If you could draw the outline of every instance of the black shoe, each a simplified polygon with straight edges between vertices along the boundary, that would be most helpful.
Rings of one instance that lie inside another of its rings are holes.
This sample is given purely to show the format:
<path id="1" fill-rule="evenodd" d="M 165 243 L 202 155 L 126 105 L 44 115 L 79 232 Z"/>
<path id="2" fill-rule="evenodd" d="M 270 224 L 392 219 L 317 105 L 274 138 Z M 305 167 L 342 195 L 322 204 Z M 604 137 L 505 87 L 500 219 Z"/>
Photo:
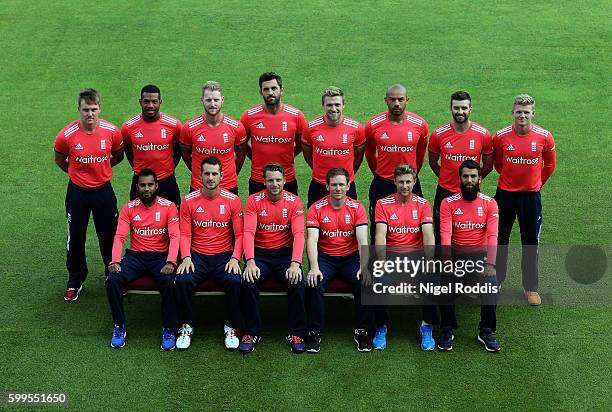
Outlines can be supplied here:
<path id="1" fill-rule="evenodd" d="M 438 339 L 438 343 L 437 345 L 439 350 L 444 351 L 451 351 L 453 348 L 453 342 L 454 338 L 453 329 L 451 328 L 444 328 Z"/>
<path id="2" fill-rule="evenodd" d="M 489 352 L 500 352 L 501 348 L 500 344 L 495 335 L 489 328 L 483 328 L 477 337 L 478 341 L 484 345 L 485 349 Z"/>
<path id="3" fill-rule="evenodd" d="M 354 335 L 354 340 L 357 345 L 357 350 L 360 352 L 370 352 L 372 349 L 372 339 L 369 332 L 364 329 L 356 329 Z"/>
<path id="4" fill-rule="evenodd" d="M 320 350 L 321 336 L 319 333 L 313 332 L 309 332 L 306 336 L 305 343 L 306 347 L 306 351 L 310 353 L 318 353 Z"/>

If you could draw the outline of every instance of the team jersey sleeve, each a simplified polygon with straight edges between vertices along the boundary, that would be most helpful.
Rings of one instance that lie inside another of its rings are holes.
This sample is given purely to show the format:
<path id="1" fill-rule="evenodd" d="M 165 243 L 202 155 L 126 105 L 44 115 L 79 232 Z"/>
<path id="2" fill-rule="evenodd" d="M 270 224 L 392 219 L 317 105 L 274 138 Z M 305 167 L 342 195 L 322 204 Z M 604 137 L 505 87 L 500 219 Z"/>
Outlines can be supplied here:
<path id="1" fill-rule="evenodd" d="M 254 239 L 256 230 L 257 222 L 257 213 L 255 204 L 255 200 L 254 196 L 250 196 L 247 200 L 245 208 L 244 219 L 243 241 L 245 258 L 247 260 L 254 258 Z"/>
<path id="2" fill-rule="evenodd" d="M 355 213 L 355 224 L 356 228 L 357 226 L 368 225 L 368 217 L 365 208 L 360 202 L 359 205 Z"/>
<path id="3" fill-rule="evenodd" d="M 183 258 L 192 256 L 191 255 L 192 222 L 191 210 L 189 205 L 184 198 L 180 210 L 180 251 Z"/>
<path id="4" fill-rule="evenodd" d="M 309 145 L 307 146 L 312 146 L 312 135 L 310 127 L 307 125 L 304 130 L 304 132 L 302 135 L 302 144 Z"/>
<path id="5" fill-rule="evenodd" d="M 482 151 L 482 155 L 489 155 L 493 154 L 494 150 L 492 136 L 487 130 L 483 138 Z"/>
<path id="6" fill-rule="evenodd" d="M 428 151 L 433 153 L 440 154 L 440 151 L 439 138 L 435 130 L 431 133 L 429 140 L 428 149 Z"/>
<path id="7" fill-rule="evenodd" d="M 443 199 L 440 209 L 440 226 L 441 246 L 451 246 L 452 228 L 452 213 L 450 203 Z"/>
<path id="8" fill-rule="evenodd" d="M 366 149 L 365 154 L 366 160 L 370 169 L 373 173 L 376 171 L 377 165 L 377 160 L 376 143 L 373 128 L 369 120 L 366 124 L 364 131 L 364 134 L 366 142 Z"/>
<path id="9" fill-rule="evenodd" d="M 173 144 L 177 144 L 180 140 L 180 138 L 183 127 L 182 123 L 177 119 L 176 124 L 174 127 L 173 142 Z"/>
<path id="10" fill-rule="evenodd" d="M 309 228 L 319 228 L 319 223 L 317 210 L 314 204 L 308 209 L 306 221 L 306 227 Z"/>
<path id="11" fill-rule="evenodd" d="M 118 151 L 122 149 L 124 144 L 122 135 L 120 130 L 119 130 L 116 126 L 112 132 L 112 140 L 111 151 L 114 152 Z"/>
<path id="12" fill-rule="evenodd" d="M 123 139 L 124 145 L 131 145 L 132 143 L 131 136 L 129 133 L 126 123 L 123 123 L 123 124 L 121 128 L 121 134 Z"/>
<path id="13" fill-rule="evenodd" d="M 167 215 L 167 223 L 169 239 L 169 245 L 167 261 L 172 263 L 176 265 L 177 257 L 180 245 L 180 230 L 179 217 L 177 207 L 173 204 L 170 205 Z"/>
<path id="14" fill-rule="evenodd" d="M 496 258 L 498 238 L 498 227 L 499 215 L 498 206 L 495 200 L 491 199 L 488 206 L 487 211 L 487 228 L 486 232 L 487 240 L 487 263 L 496 264 Z"/>
<path id="15" fill-rule="evenodd" d="M 542 155 L 543 159 L 542 176 L 541 174 L 542 186 L 546 183 L 554 171 L 556 164 L 556 154 L 555 143 L 553 135 L 549 133 L 545 140 L 544 145 L 544 149 Z"/>
<path id="16" fill-rule="evenodd" d="M 239 122 L 237 127 L 235 131 L 236 135 L 235 136 L 234 145 L 237 146 L 241 145 L 247 142 L 247 138 L 246 131 L 245 127 L 242 122 Z"/>
<path id="17" fill-rule="evenodd" d="M 501 143 L 501 138 L 496 134 L 492 139 L 493 144 L 494 166 L 495 170 L 501 175 L 503 167 L 503 149 Z"/>
<path id="18" fill-rule="evenodd" d="M 366 142 L 364 126 L 360 125 L 359 126 L 356 133 L 355 132 L 355 137 L 354 146 L 357 147 L 364 145 Z"/>
<path id="19" fill-rule="evenodd" d="M 305 228 L 304 223 L 304 212 L 301 200 L 297 197 L 296 200 L 291 220 L 291 228 L 293 236 L 292 257 L 292 261 L 296 262 L 301 265 L 302 259 L 305 240 L 304 235 Z"/>
<path id="20" fill-rule="evenodd" d="M 185 124 L 181 129 L 180 133 L 179 142 L 184 145 L 191 146 L 192 146 L 192 143 L 190 130 L 187 124 Z"/>
<path id="21" fill-rule="evenodd" d="M 300 135 L 301 136 L 305 133 L 308 126 L 306 119 L 303 113 L 300 111 L 297 117 L 296 131 L 296 135 Z"/>
<path id="22" fill-rule="evenodd" d="M 382 223 L 388 225 L 388 220 L 386 214 L 380 201 L 380 200 L 376 202 L 375 211 L 375 223 Z"/>
<path id="23" fill-rule="evenodd" d="M 69 147 L 63 131 L 60 131 L 56 137 L 54 144 L 54 150 L 59 153 L 66 154 L 70 153 L 69 152 Z"/>
<path id="24" fill-rule="evenodd" d="M 244 126 L 246 135 L 246 139 L 247 141 L 250 135 L 250 124 L 249 119 L 248 112 L 246 109 L 242 114 L 239 121 Z"/>
<path id="25" fill-rule="evenodd" d="M 423 119 L 423 123 L 421 126 L 421 131 L 419 141 L 417 142 L 416 155 L 416 160 L 417 174 L 419 173 L 423 165 L 427 149 L 427 145 L 428 127 L 425 121 Z"/>
<path id="26" fill-rule="evenodd" d="M 429 201 L 424 202 L 426 203 L 420 204 L 420 225 L 427 224 L 432 224 L 433 222 L 433 216 L 431 208 Z"/>
<path id="27" fill-rule="evenodd" d="M 120 263 L 124 245 L 128 233 L 130 229 L 130 223 L 129 208 L 127 203 L 122 209 L 119 216 L 117 228 L 114 239 L 113 243 L 112 252 L 112 263 Z"/>
<path id="28" fill-rule="evenodd" d="M 234 234 L 234 241 L 235 243 L 233 252 L 232 257 L 240 261 L 243 253 L 243 245 L 244 227 L 242 206 L 240 198 L 236 197 L 232 202 L 232 226 Z"/>

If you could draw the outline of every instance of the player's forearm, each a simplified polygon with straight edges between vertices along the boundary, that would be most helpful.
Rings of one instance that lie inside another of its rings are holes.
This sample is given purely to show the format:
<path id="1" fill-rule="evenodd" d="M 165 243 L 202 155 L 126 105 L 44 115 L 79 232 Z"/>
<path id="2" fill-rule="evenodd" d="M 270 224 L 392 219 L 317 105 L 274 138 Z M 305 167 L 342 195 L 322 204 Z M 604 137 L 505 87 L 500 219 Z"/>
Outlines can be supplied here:
<path id="1" fill-rule="evenodd" d="M 245 144 L 235 148 L 235 160 L 236 174 L 238 175 L 240 172 L 244 164 L 246 157 L 246 144 Z"/>
<path id="2" fill-rule="evenodd" d="M 439 160 L 439 156 L 438 154 L 434 154 L 431 152 L 429 152 L 428 161 L 430 167 L 434 174 L 438 177 L 439 177 L 440 173 L 440 165 L 438 161 Z"/>
<path id="3" fill-rule="evenodd" d="M 303 152 L 304 158 L 306 162 L 312 170 L 313 165 L 312 154 L 312 147 L 308 145 L 303 145 Z"/>
<path id="4" fill-rule="evenodd" d="M 179 145 L 174 145 L 173 150 L 173 163 L 175 168 L 177 167 L 180 162 L 182 156 Z"/>
<path id="5" fill-rule="evenodd" d="M 353 170 L 356 174 L 363 161 L 365 150 L 365 145 L 363 145 L 356 148 L 355 149 L 355 155 L 353 163 Z"/>
<path id="6" fill-rule="evenodd" d="M 253 230 L 249 230 L 245 228 L 242 241 L 243 245 L 243 251 L 245 256 L 245 260 L 254 259 L 255 241 L 254 243 L 255 231 Z"/>
<path id="7" fill-rule="evenodd" d="M 309 261 L 309 265 L 310 269 L 319 270 L 318 259 L 318 254 L 317 241 L 308 238 L 307 243 L 307 256 Z"/>
<path id="8" fill-rule="evenodd" d="M 293 233 L 292 257 L 291 260 L 300 264 L 302 263 L 303 252 L 305 241 L 303 230 L 302 232 L 297 232 Z"/>
<path id="9" fill-rule="evenodd" d="M 67 173 L 68 173 L 68 155 L 56 152 L 55 151 L 55 155 L 54 160 L 56 165 L 62 170 Z"/>
<path id="10" fill-rule="evenodd" d="M 483 178 L 483 179 L 492 171 L 493 167 L 493 156 L 491 155 L 483 155 L 482 158 L 482 167 L 481 174 Z"/>
<path id="11" fill-rule="evenodd" d="M 121 235 L 117 234 L 116 233 L 113 243 L 111 259 L 111 262 L 116 263 L 120 263 L 121 261 L 123 250 L 125 240 L 125 236 L 122 237 Z"/>
<path id="12" fill-rule="evenodd" d="M 127 144 L 125 145 L 124 146 L 124 150 L 125 156 L 131 166 L 133 167 L 134 163 L 133 150 L 131 145 Z"/>
<path id="13" fill-rule="evenodd" d="M 111 153 L 111 167 L 113 167 L 118 164 L 123 160 L 124 155 L 124 151 L 123 150 L 119 150 Z"/>
<path id="14" fill-rule="evenodd" d="M 181 158 L 182 156 L 183 161 L 187 167 L 191 172 L 192 168 L 192 147 L 181 143 L 180 146 Z"/>

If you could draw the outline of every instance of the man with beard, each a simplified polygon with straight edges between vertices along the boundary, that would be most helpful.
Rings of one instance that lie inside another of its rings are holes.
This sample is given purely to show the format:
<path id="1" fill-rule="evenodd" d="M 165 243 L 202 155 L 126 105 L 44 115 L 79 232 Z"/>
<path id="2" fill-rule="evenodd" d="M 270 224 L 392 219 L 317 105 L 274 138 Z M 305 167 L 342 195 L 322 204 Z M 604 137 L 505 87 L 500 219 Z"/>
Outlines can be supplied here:
<path id="1" fill-rule="evenodd" d="M 464 161 L 470 159 L 478 163 L 482 160 L 482 171 L 481 175 L 483 179 L 489 174 L 493 167 L 493 147 L 491 135 L 485 128 L 469 119 L 472 110 L 471 97 L 466 91 L 457 91 L 450 96 L 450 108 L 453 118 L 452 122 L 447 123 L 437 128 L 431 133 L 428 150 L 429 154 L 429 164 L 435 175 L 439 177 L 434 203 L 434 228 L 436 240 L 436 244 L 440 244 L 440 206 L 443 199 L 455 193 L 459 192 L 460 188 L 456 175 L 459 165 Z"/>
<path id="2" fill-rule="evenodd" d="M 480 164 L 472 160 L 466 160 L 459 166 L 460 193 L 448 197 L 443 200 L 440 211 L 441 241 L 446 256 L 452 251 L 452 257 L 457 269 L 459 262 L 472 262 L 475 269 L 481 263 L 482 271 L 476 270 L 472 273 L 462 274 L 455 270 L 456 279 L 449 284 L 454 288 L 467 283 L 457 283 L 458 278 L 466 282 L 468 277 L 473 278 L 480 277 L 487 288 L 487 292 L 481 295 L 481 317 L 477 339 L 490 352 L 499 352 L 500 346 L 495 335 L 496 329 L 496 309 L 495 300 L 497 292 L 497 284 L 495 267 L 499 216 L 497 202 L 492 198 L 479 192 L 482 180 Z M 442 331 L 438 341 L 438 348 L 442 351 L 449 351 L 453 349 L 454 328 L 458 327 L 454 304 L 440 305 L 441 322 L 440 326 Z M 453 290 L 453 295 L 462 291 Z"/>
<path id="3" fill-rule="evenodd" d="M 551 176 L 556 166 L 556 155 L 554 137 L 550 132 L 532 123 L 532 119 L 535 114 L 535 101 L 530 95 L 520 95 L 515 98 L 513 109 L 514 124 L 499 130 L 493 139 L 495 150 L 495 167 L 500 176 L 495 197 L 500 209 L 499 232 L 499 244 L 505 246 L 499 249 L 498 265 L 498 274 L 500 282 L 505 281 L 507 266 L 507 247 L 514 222 L 518 216 L 522 245 L 524 245 L 521 264 L 524 295 L 530 305 L 537 306 L 542 303 L 538 291 L 538 246 L 542 220 L 541 189 Z"/>
<path id="4" fill-rule="evenodd" d="M 167 114 L 159 111 L 162 101 L 160 89 L 154 85 L 147 85 L 142 88 L 139 101 L 142 111 L 125 122 L 121 129 L 124 142 L 124 148 L 127 159 L 134 171 L 130 193 L 130 200 L 136 199 L 139 195 L 137 185 L 137 175 L 145 168 L 153 170 L 156 174 L 158 181 L 158 195 L 180 205 L 180 193 L 175 176 L 175 168 L 180 160 L 179 138 L 182 126 L 179 120 Z"/>
<path id="5" fill-rule="evenodd" d="M 243 275 L 242 298 L 245 327 L 239 350 L 244 353 L 253 352 L 255 344 L 259 342 L 262 322 L 258 298 L 259 292 L 259 284 L 272 274 L 286 284 L 288 296 L 288 316 L 289 330 L 287 341 L 293 353 L 302 353 L 304 349 L 304 340 L 306 317 L 304 306 L 304 289 L 301 266 L 304 242 L 304 214 L 301 199 L 283 189 L 285 182 L 283 166 L 277 164 L 268 164 L 262 169 L 266 189 L 250 196 L 246 202 L 244 224 L 244 249 L 246 264 Z"/>
<path id="6" fill-rule="evenodd" d="M 263 167 L 272 160 L 276 161 L 284 168 L 286 181 L 284 189 L 298 196 L 298 184 L 295 172 L 294 159 L 301 151 L 301 138 L 306 126 L 306 120 L 302 112 L 298 108 L 282 103 L 282 97 L 284 90 L 281 76 L 273 72 L 265 72 L 259 78 L 259 92 L 263 99 L 263 104 L 258 104 L 246 110 L 242 115 L 240 120 L 246 129 L 247 136 L 249 141 L 248 154 L 252 160 L 251 174 L 249 181 L 249 191 L 250 195 L 265 189 L 263 177 Z"/>
<path id="7" fill-rule="evenodd" d="M 221 160 L 214 155 L 203 159 L 201 165 L 202 188 L 194 191 L 184 197 L 180 212 L 180 250 L 183 260 L 176 271 L 175 288 L 180 326 L 176 345 L 177 349 L 184 350 L 189 348 L 194 328 L 193 303 L 193 289 L 212 274 L 225 293 L 225 308 L 224 341 L 225 347 L 230 350 L 238 348 L 239 342 L 237 333 L 242 321 L 240 306 L 240 260 L 242 255 L 243 217 L 241 200 L 238 196 L 219 187 L 223 177 Z"/>
<path id="8" fill-rule="evenodd" d="M 209 156 L 216 156 L 222 161 L 223 177 L 220 187 L 238 195 L 238 180 L 237 176 L 241 169 L 245 159 L 246 151 L 246 131 L 241 123 L 221 111 L 224 103 L 223 89 L 217 81 L 208 81 L 203 86 L 201 99 L 204 109 L 204 113 L 188 121 L 183 128 L 180 137 L 180 146 L 183 159 L 188 168 L 192 171 L 190 192 L 202 188 L 201 167 L 203 159 Z"/>
<path id="9" fill-rule="evenodd" d="M 308 193 L 308 208 L 318 200 L 327 196 L 329 192 L 326 186 L 326 175 L 329 170 L 336 167 L 343 168 L 349 172 L 348 196 L 357 200 L 357 195 L 355 183 L 355 174 L 361 165 L 365 150 L 365 138 L 363 126 L 358 122 L 342 115 L 345 105 L 344 92 L 339 88 L 331 86 L 322 93 L 322 104 L 325 114 L 314 119 L 308 123 L 308 127 L 303 137 L 303 150 L 305 160 L 312 170 L 312 178 Z"/>
<path id="10" fill-rule="evenodd" d="M 155 172 L 146 168 L 140 171 L 137 176 L 138 198 L 127 203 L 121 210 L 118 226 L 113 245 L 112 261 L 108 267 L 109 273 L 105 282 L 107 295 L 115 325 L 110 346 L 118 349 L 125 345 L 126 329 L 126 322 L 123 304 L 123 288 L 129 283 L 145 275 L 152 276 L 157 283 L 162 297 L 162 312 L 163 324 L 161 349 L 172 350 L 175 346 L 175 332 L 177 324 L 173 284 L 180 236 L 178 211 L 174 203 L 157 195 L 159 185 Z M 130 233 L 130 248 L 122 260 L 121 255 L 128 232 Z"/>
<path id="11" fill-rule="evenodd" d="M 85 251 L 86 235 L 90 214 L 93 215 L 101 255 L 106 269 L 111 260 L 113 240 L 116 231 L 118 214 L 116 197 L 111 184 L 112 168 L 123 159 L 123 142 L 120 131 L 114 124 L 98 118 L 101 106 L 99 93 L 93 89 L 83 89 L 78 96 L 78 110 L 81 117 L 63 128 L 58 134 L 54 142 L 55 162 L 60 169 L 68 174 L 69 179 L 65 201 L 67 226 L 68 224 L 67 257 L 66 264 L 68 272 L 68 280 L 64 298 L 65 302 L 73 302 L 77 300 L 88 273 Z"/>

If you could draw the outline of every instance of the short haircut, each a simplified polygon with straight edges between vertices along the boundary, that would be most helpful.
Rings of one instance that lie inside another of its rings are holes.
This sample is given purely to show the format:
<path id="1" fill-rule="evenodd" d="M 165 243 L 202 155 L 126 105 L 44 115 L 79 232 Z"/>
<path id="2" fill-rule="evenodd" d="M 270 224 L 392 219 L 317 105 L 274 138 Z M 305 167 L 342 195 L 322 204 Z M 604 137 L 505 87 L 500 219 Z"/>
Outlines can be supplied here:
<path id="1" fill-rule="evenodd" d="M 346 169 L 342 168 L 332 168 L 327 172 L 326 177 L 326 183 L 329 184 L 332 178 L 336 177 L 337 176 L 341 176 L 341 175 L 346 177 L 347 185 L 349 182 L 349 173 Z"/>
<path id="2" fill-rule="evenodd" d="M 223 89 L 220 83 L 219 82 L 210 80 L 210 81 L 205 82 L 202 88 L 202 95 L 203 97 L 205 91 L 208 90 L 212 92 L 215 91 L 219 91 L 219 92 L 223 97 Z"/>
<path id="3" fill-rule="evenodd" d="M 144 93 L 148 93 L 155 94 L 155 93 L 159 95 L 159 99 L 161 100 L 161 93 L 160 89 L 157 86 L 150 84 L 145 86 L 141 89 L 140 98 L 142 99 Z"/>
<path id="4" fill-rule="evenodd" d="M 155 173 L 152 169 L 147 168 L 143 168 L 137 175 L 137 182 L 138 182 L 140 177 L 153 176 L 155 183 L 159 182 Z"/>
<path id="5" fill-rule="evenodd" d="M 334 86 L 330 86 L 323 91 L 321 101 L 323 105 L 325 97 L 334 97 L 338 96 L 342 97 L 342 101 L 344 102 L 344 92 L 339 88 Z"/>
<path id="6" fill-rule="evenodd" d="M 516 96 L 514 102 L 513 107 L 518 105 L 520 106 L 524 106 L 531 105 L 535 111 L 535 99 L 531 96 L 527 94 L 521 94 Z"/>
<path id="7" fill-rule="evenodd" d="M 391 91 L 391 90 L 398 89 L 402 90 L 405 96 L 408 97 L 408 94 L 407 89 L 404 85 L 400 84 L 393 84 L 388 87 L 386 92 L 386 96 L 388 96 Z"/>
<path id="8" fill-rule="evenodd" d="M 268 172 L 280 172 L 283 176 L 284 178 L 284 170 L 283 166 L 277 163 L 268 163 L 270 164 L 266 164 L 263 168 L 263 177 L 265 181 L 267 171 Z"/>
<path id="9" fill-rule="evenodd" d="M 282 88 L 282 79 L 280 75 L 278 73 L 274 72 L 266 72 L 259 76 L 259 87 L 261 91 L 261 89 L 263 82 L 274 80 L 276 80 L 278 84 L 279 88 Z"/>
<path id="10" fill-rule="evenodd" d="M 216 156 L 208 156 L 202 160 L 201 169 L 202 170 L 204 165 L 206 164 L 211 165 L 217 165 L 219 166 L 219 170 L 221 173 L 222 169 L 222 164 L 220 159 Z"/>
<path id="11" fill-rule="evenodd" d="M 100 95 L 99 95 L 98 91 L 92 88 L 85 88 L 87 89 L 83 89 L 79 92 L 78 99 L 78 107 L 82 106 L 81 105 L 81 101 L 84 101 L 89 104 L 97 104 L 99 105 L 101 101 Z"/>
<path id="12" fill-rule="evenodd" d="M 469 93 L 465 91 L 456 91 L 451 95 L 450 99 L 450 103 L 452 106 L 452 101 L 455 100 L 460 101 L 465 100 L 469 100 L 471 106 L 471 97 Z"/>
<path id="13" fill-rule="evenodd" d="M 462 172 L 463 168 L 471 169 L 475 169 L 478 171 L 478 175 L 481 176 L 481 168 L 480 164 L 473 160 L 469 159 L 462 162 L 459 168 L 459 175 L 461 178 Z"/>
<path id="14" fill-rule="evenodd" d="M 406 163 L 400 163 L 395 167 L 394 172 L 394 178 L 396 178 L 400 176 L 408 174 L 412 175 L 416 182 L 417 174 L 417 173 L 415 169 L 410 165 Z"/>

